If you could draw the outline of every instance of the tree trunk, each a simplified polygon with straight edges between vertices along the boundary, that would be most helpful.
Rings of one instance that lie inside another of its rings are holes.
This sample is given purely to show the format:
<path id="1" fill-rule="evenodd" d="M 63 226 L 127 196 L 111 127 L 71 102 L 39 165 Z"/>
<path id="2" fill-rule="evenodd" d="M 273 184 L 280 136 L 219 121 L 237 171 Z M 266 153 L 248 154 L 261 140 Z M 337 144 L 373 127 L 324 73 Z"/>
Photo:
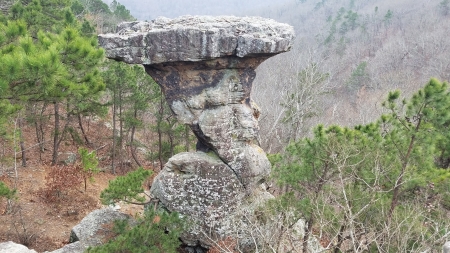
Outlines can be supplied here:
<path id="1" fill-rule="evenodd" d="M 116 150 L 116 134 L 115 136 L 116 128 L 116 89 L 114 86 L 113 95 L 113 113 L 112 111 L 113 119 L 113 132 L 112 134 L 113 138 L 112 157 L 111 165 L 113 174 L 116 174 L 115 166 Z"/>
<path id="2" fill-rule="evenodd" d="M 122 152 L 123 150 L 123 122 L 122 109 L 123 111 L 122 99 L 123 93 L 122 95 L 122 90 L 119 90 L 119 109 L 119 129 L 118 148 L 118 155 L 120 167 L 122 170 L 123 164 L 123 156 L 124 156 Z"/>
<path id="3" fill-rule="evenodd" d="M 190 132 L 188 127 L 187 125 L 183 126 L 185 127 L 185 144 L 186 152 L 189 152 L 190 150 L 189 136 Z"/>
<path id="4" fill-rule="evenodd" d="M 46 150 L 44 150 L 44 144 L 43 146 L 44 139 L 42 135 L 42 132 L 40 130 L 40 125 L 36 120 L 34 123 L 35 127 L 36 135 L 37 144 L 38 142 L 40 152 L 42 153 Z"/>
<path id="5" fill-rule="evenodd" d="M 60 127 L 60 123 L 59 104 L 56 102 L 54 102 L 54 121 L 55 119 L 54 126 L 54 132 L 53 145 L 53 149 L 52 160 L 51 165 L 56 165 L 57 161 L 59 145 Z"/>
<path id="6" fill-rule="evenodd" d="M 36 119 L 34 121 L 36 135 L 36 139 L 39 147 L 40 152 L 39 153 L 39 158 L 41 162 L 42 160 L 42 153 L 45 152 L 45 136 L 43 128 L 43 116 L 47 105 L 48 104 L 44 103 L 40 112 Z M 32 113 L 36 114 L 36 113 L 33 109 Z"/>
<path id="7" fill-rule="evenodd" d="M 343 242 L 344 236 L 343 236 L 345 229 L 345 222 L 344 220 L 344 224 L 341 225 L 337 239 L 337 241 L 334 251 L 334 253 L 338 253 L 342 251 L 340 249 Z"/>
<path id="8" fill-rule="evenodd" d="M 80 113 L 78 113 L 78 120 L 79 126 L 83 135 L 84 139 L 85 139 L 85 143 L 88 145 L 92 144 L 91 143 L 88 138 L 83 126 L 82 122 L 82 118 Z"/>
<path id="9" fill-rule="evenodd" d="M 410 140 L 410 141 L 407 152 L 404 158 L 403 159 L 401 172 L 396 182 L 394 187 L 392 200 L 388 215 L 388 224 L 390 223 L 393 213 L 395 209 L 398 204 L 399 195 L 400 193 L 400 189 L 403 183 L 403 178 L 407 168 L 412 151 L 414 147 L 415 141 L 415 135 L 413 135 Z M 419 120 L 416 126 L 414 134 L 417 133 L 421 125 L 422 118 L 419 117 Z"/>
<path id="10" fill-rule="evenodd" d="M 21 157 L 22 163 L 22 167 L 26 167 L 26 151 L 25 147 L 22 132 L 23 124 L 23 120 L 20 116 L 18 119 L 19 133 L 19 143 L 21 151 L 22 159 Z"/>
<path id="11" fill-rule="evenodd" d="M 134 143 L 134 139 L 136 127 L 134 124 L 131 129 L 130 144 L 131 154 L 136 163 L 139 167 L 142 167 L 142 165 L 139 161 L 137 157 L 136 150 Z M 137 119 L 137 111 L 135 108 L 134 113 L 134 117 L 136 121 Z"/>
<path id="12" fill-rule="evenodd" d="M 160 101 L 160 105 L 158 119 L 157 126 L 158 138 L 158 142 L 159 146 L 158 155 L 160 165 L 160 169 L 162 172 L 163 166 L 162 147 L 162 133 L 161 124 L 163 117 L 164 111 L 164 107 L 162 95 L 161 96 Z"/>
<path id="13" fill-rule="evenodd" d="M 170 117 L 167 118 L 168 126 L 169 126 L 168 133 L 170 152 L 170 156 L 171 158 L 174 154 L 174 137 L 173 126 L 170 121 Z"/>
<path id="14" fill-rule="evenodd" d="M 308 242 L 314 220 L 311 215 L 311 217 L 307 222 L 307 226 L 305 226 L 303 239 L 302 246 L 302 251 L 303 253 L 307 253 L 308 251 Z"/>

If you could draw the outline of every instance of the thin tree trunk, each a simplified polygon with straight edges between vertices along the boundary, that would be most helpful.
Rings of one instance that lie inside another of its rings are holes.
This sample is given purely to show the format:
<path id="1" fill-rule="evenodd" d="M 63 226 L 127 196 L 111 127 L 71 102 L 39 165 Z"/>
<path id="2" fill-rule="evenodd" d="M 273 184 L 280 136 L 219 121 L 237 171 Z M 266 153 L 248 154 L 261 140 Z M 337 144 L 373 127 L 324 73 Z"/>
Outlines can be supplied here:
<path id="1" fill-rule="evenodd" d="M 171 158 L 174 154 L 174 134 L 172 128 L 173 126 L 170 121 L 170 117 L 168 118 L 167 119 L 169 128 L 168 130 L 168 134 L 170 150 L 170 156 Z"/>
<path id="2" fill-rule="evenodd" d="M 134 143 L 134 139 L 136 126 L 134 125 L 133 124 L 131 131 L 130 143 L 131 153 L 133 158 L 139 167 L 142 167 L 142 165 L 139 161 L 137 157 L 136 150 Z M 136 121 L 137 119 L 137 111 L 135 108 L 134 113 L 134 117 Z"/>
<path id="3" fill-rule="evenodd" d="M 314 220 L 311 215 L 311 217 L 307 222 L 307 226 L 305 226 L 303 239 L 302 246 L 302 251 L 303 253 L 307 253 L 308 251 L 308 244 L 309 238 L 312 228 L 312 227 Z"/>
<path id="4" fill-rule="evenodd" d="M 40 127 L 37 121 L 35 121 L 34 124 L 35 125 L 36 139 L 39 146 L 40 152 L 43 153 L 44 151 L 43 140 L 43 136 L 41 134 Z"/>
<path id="5" fill-rule="evenodd" d="M 83 135 L 84 139 L 85 139 L 85 143 L 88 145 L 92 144 L 91 143 L 88 138 L 83 126 L 82 122 L 82 118 L 80 113 L 78 113 L 77 116 L 78 116 L 78 120 L 79 126 Z"/>
<path id="6" fill-rule="evenodd" d="M 54 102 L 54 118 L 55 120 L 54 125 L 54 129 L 53 148 L 52 160 L 51 164 L 53 165 L 56 165 L 57 161 L 59 145 L 60 127 L 60 121 L 59 108 L 59 104 L 56 102 Z"/>
<path id="7" fill-rule="evenodd" d="M 414 135 L 411 138 L 406 155 L 403 159 L 402 167 L 401 172 L 396 182 L 394 187 L 392 200 L 389 211 L 388 216 L 388 224 L 391 221 L 393 213 L 395 209 L 398 204 L 399 195 L 400 193 L 400 189 L 403 183 L 403 178 L 407 168 L 409 160 L 410 157 L 415 143 L 415 137 L 416 139 L 415 133 L 417 133 L 421 125 L 421 122 L 422 118 L 419 118 L 419 120 L 416 126 Z"/>
<path id="8" fill-rule="evenodd" d="M 190 132 L 188 127 L 189 126 L 185 125 L 185 146 L 186 152 L 189 152 L 190 150 L 189 140 L 189 136 Z"/>
<path id="9" fill-rule="evenodd" d="M 39 115 L 37 119 L 34 121 L 36 134 L 37 143 L 38 143 L 40 151 L 39 155 L 40 157 L 40 161 L 42 161 L 42 153 L 45 152 L 45 136 L 43 128 L 43 115 L 48 104 L 44 103 L 41 110 Z"/>
<path id="10" fill-rule="evenodd" d="M 22 167 L 26 167 L 27 166 L 26 161 L 26 151 L 25 147 L 22 133 L 23 129 L 23 120 L 20 116 L 18 119 L 19 133 L 19 143 L 21 151 L 22 159 L 21 157 L 22 163 Z"/>
<path id="11" fill-rule="evenodd" d="M 160 101 L 160 105 L 157 125 L 158 137 L 159 146 L 158 155 L 160 165 L 160 169 L 162 172 L 163 166 L 162 147 L 162 133 L 161 124 L 163 117 L 164 111 L 164 107 L 162 95 L 161 96 Z"/>
<path id="12" fill-rule="evenodd" d="M 113 113 L 112 111 L 113 117 L 113 134 L 112 132 L 113 138 L 113 143 L 112 154 L 112 158 L 111 165 L 113 174 L 116 174 L 115 166 L 116 150 L 116 134 L 115 136 L 116 128 L 116 89 L 114 86 L 113 95 Z"/>
<path id="13" fill-rule="evenodd" d="M 344 224 L 342 224 L 338 234 L 337 241 L 334 251 L 334 253 L 338 253 L 342 251 L 340 249 L 342 244 L 344 240 L 343 241 L 344 237 L 343 234 L 345 230 L 345 222 L 344 220 Z"/>
<path id="14" fill-rule="evenodd" d="M 119 134 L 118 151 L 120 168 L 122 169 L 123 165 L 123 156 L 124 156 L 122 152 L 123 152 L 123 124 L 122 109 L 123 111 L 122 98 L 123 94 L 121 89 L 119 92 Z"/>

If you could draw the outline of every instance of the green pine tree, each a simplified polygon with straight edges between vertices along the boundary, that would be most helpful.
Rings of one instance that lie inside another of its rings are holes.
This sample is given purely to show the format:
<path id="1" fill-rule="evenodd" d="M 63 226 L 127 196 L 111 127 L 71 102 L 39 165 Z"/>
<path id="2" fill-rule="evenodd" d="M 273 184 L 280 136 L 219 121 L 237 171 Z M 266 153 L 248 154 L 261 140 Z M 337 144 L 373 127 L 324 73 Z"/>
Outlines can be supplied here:
<path id="1" fill-rule="evenodd" d="M 143 216 L 138 218 L 137 225 L 130 227 L 127 221 L 118 222 L 115 227 L 117 234 L 115 238 L 104 245 L 88 249 L 88 252 L 102 253 L 105 252 L 159 252 L 163 253 L 170 252 L 176 252 L 181 243 L 179 239 L 180 235 L 186 228 L 186 222 L 176 213 L 169 213 L 163 210 L 158 210 L 154 208 L 147 207 Z M 151 175 L 151 171 L 140 168 L 137 170 L 129 173 L 124 176 L 120 176 L 110 182 L 108 186 L 100 195 L 103 204 L 112 204 L 121 201 L 128 203 L 142 205 L 149 204 L 151 201 L 147 201 L 142 186 L 145 180 Z"/>
<path id="2" fill-rule="evenodd" d="M 364 236 L 371 251 L 384 252 L 399 252 L 435 249 L 434 242 L 443 239 L 446 229 L 450 224 L 445 217 L 449 214 L 448 204 L 450 199 L 448 194 L 450 175 L 447 169 L 440 168 L 439 157 L 446 154 L 450 99 L 448 84 L 432 79 L 409 99 L 400 100 L 400 91 L 391 91 L 383 105 L 387 111 L 376 123 L 358 126 L 353 129 L 336 126 L 327 127 L 319 126 L 314 130 L 314 137 L 300 140 L 289 145 L 283 155 L 271 157 L 274 164 L 274 176 L 299 202 L 290 201 L 291 207 L 298 211 L 306 221 L 304 245 L 314 229 L 319 230 L 328 238 L 337 238 L 333 248 L 334 252 L 341 252 L 344 241 L 351 237 L 354 252 L 359 246 L 360 238 Z M 430 222 L 437 226 L 426 226 Z"/>

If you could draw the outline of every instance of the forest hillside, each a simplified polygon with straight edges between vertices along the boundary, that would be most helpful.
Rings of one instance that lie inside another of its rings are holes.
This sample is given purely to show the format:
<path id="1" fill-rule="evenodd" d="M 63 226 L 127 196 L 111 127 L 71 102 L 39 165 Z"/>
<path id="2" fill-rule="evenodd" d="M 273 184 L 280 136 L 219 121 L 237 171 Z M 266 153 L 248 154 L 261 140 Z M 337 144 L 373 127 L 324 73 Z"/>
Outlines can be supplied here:
<path id="1" fill-rule="evenodd" d="M 272 164 L 272 175 L 266 186 L 275 198 L 255 211 L 259 218 L 251 222 L 252 239 L 261 252 L 274 252 L 290 244 L 281 235 L 289 234 L 300 219 L 306 223 L 301 229 L 302 248 L 307 248 L 311 238 L 317 238 L 321 246 L 331 252 L 439 252 L 445 242 L 450 240 L 450 92 L 448 84 L 450 77 L 450 0 L 376 0 L 194 1 L 146 1 L 128 0 L 104 2 L 97 0 L 42 0 L 24 1 L 6 0 L 0 2 L 0 226 L 0 241 L 13 240 L 41 250 L 53 250 L 68 242 L 60 237 L 89 210 L 121 200 L 130 200 L 107 192 L 100 196 L 109 180 L 133 171 L 142 173 L 122 184 L 139 183 L 132 196 L 145 203 L 142 193 L 152 184 L 148 174 L 156 175 L 173 154 L 195 150 L 196 139 L 188 128 L 176 121 L 159 87 L 142 68 L 107 60 L 97 42 L 97 34 L 115 31 L 117 23 L 161 16 L 173 17 L 186 14 L 260 16 L 291 24 L 296 30 L 296 42 L 291 51 L 271 58 L 258 67 L 251 96 L 261 110 L 259 142 Z M 135 243 L 133 236 L 138 231 L 122 226 L 120 241 L 106 246 L 131 245 L 179 247 L 178 237 L 157 237 L 161 240 Z M 180 218 L 143 212 L 141 224 L 154 224 L 163 219 L 164 224 L 180 224 Z M 227 245 L 238 252 L 237 242 L 231 237 L 215 241 L 210 252 L 221 252 L 220 247 Z M 166 235 L 165 227 L 149 231 L 155 235 Z M 109 191 L 128 192 L 113 184 Z M 277 224 L 267 228 L 268 220 Z M 97 183 L 89 183 L 91 178 L 97 178 Z M 59 233 L 45 233 L 56 228 Z"/>

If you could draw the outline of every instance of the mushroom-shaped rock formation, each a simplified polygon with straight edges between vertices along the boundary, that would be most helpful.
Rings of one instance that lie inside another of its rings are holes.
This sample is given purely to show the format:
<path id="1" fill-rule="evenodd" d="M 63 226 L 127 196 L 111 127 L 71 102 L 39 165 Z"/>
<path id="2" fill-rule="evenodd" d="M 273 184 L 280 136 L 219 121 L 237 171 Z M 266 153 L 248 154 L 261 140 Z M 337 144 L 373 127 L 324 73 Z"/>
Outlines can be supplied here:
<path id="1" fill-rule="evenodd" d="M 203 245 L 208 245 L 208 237 L 226 237 L 227 218 L 248 197 L 255 194 L 270 172 L 270 164 L 263 150 L 259 147 L 257 142 L 259 109 L 250 97 L 256 67 L 269 57 L 289 50 L 293 43 L 294 31 L 291 26 L 270 20 L 257 17 L 207 16 L 184 16 L 177 19 L 159 18 L 150 22 L 133 22 L 123 23 L 118 26 L 118 33 L 99 35 L 100 46 L 106 49 L 106 57 L 132 64 L 143 64 L 147 72 L 161 87 L 169 105 L 179 121 L 189 126 L 198 139 L 197 152 L 177 154 L 169 160 L 152 185 L 151 193 L 168 209 L 193 218 L 197 223 L 198 230 L 185 237 L 185 243 L 193 245 L 199 242 Z"/>

